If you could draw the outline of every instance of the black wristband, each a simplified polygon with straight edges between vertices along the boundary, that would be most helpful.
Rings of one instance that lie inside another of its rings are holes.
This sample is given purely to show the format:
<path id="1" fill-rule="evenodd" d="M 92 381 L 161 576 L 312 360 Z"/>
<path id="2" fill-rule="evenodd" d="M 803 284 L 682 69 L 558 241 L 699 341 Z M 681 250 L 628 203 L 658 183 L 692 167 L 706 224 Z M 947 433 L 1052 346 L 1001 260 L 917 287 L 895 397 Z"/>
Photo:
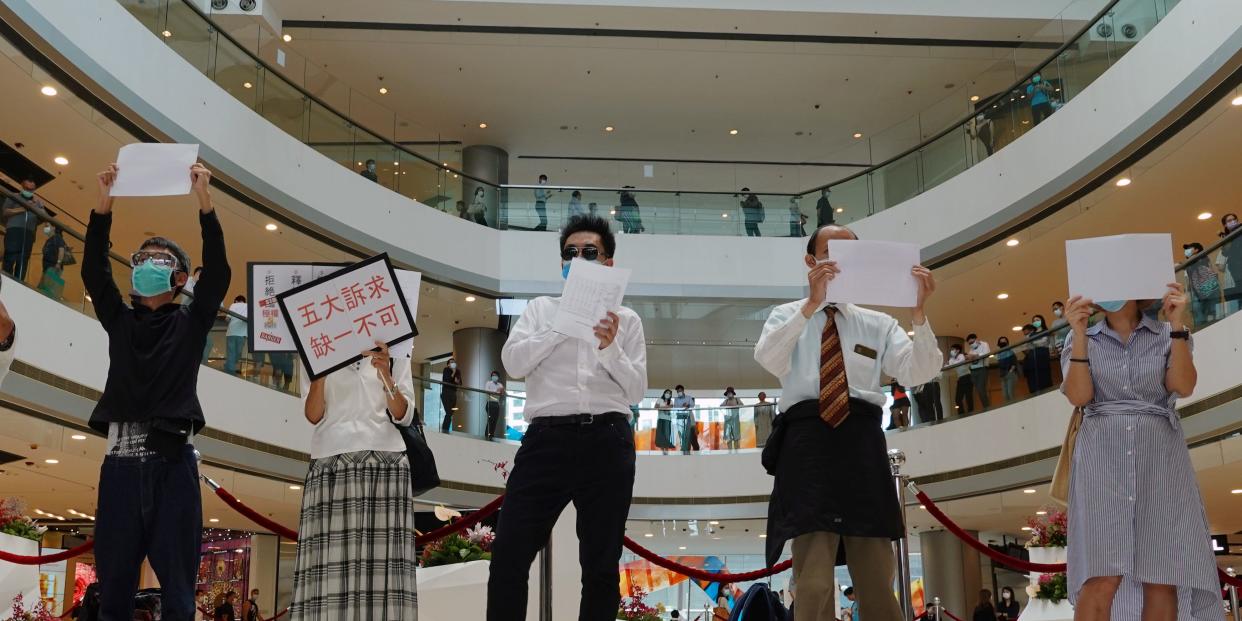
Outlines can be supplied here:
<path id="1" fill-rule="evenodd" d="M 1180 330 L 1178 331 L 1170 331 L 1170 338 L 1175 339 L 1190 340 L 1190 332 L 1187 330 Z"/>
<path id="2" fill-rule="evenodd" d="M 1070 363 L 1079 363 L 1086 364 L 1090 367 L 1090 360 L 1086 358 L 1070 358 Z"/>

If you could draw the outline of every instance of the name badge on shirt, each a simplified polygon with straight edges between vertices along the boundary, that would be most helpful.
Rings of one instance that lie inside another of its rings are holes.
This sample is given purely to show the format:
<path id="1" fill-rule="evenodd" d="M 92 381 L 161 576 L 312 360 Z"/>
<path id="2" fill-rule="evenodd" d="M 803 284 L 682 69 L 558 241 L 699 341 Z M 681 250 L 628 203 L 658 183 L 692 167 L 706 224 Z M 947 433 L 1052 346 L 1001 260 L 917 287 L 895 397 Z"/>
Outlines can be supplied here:
<path id="1" fill-rule="evenodd" d="M 877 359 L 878 355 L 877 351 L 861 344 L 857 344 L 854 349 L 854 353 L 858 354 L 873 360 Z"/>

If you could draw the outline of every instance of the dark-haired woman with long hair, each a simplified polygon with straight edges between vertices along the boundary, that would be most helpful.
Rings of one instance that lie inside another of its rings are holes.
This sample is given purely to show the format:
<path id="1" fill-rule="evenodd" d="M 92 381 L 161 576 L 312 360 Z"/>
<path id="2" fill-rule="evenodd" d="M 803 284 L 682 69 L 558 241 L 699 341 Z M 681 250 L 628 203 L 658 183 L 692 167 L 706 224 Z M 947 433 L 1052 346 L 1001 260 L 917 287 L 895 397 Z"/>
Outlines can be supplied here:
<path id="1" fill-rule="evenodd" d="M 667 454 L 669 449 L 675 448 L 672 436 L 672 390 L 666 389 L 660 398 L 656 400 L 657 420 L 655 439 L 655 446 L 661 450 L 662 454 Z"/>
<path id="2" fill-rule="evenodd" d="M 1016 599 L 1015 590 L 1007 585 L 1000 590 L 1001 595 L 996 607 L 996 613 L 998 621 L 1017 621 L 1020 613 L 1020 607 Z"/>
<path id="3" fill-rule="evenodd" d="M 979 601 L 974 610 L 972 616 L 972 621 L 996 621 L 997 618 L 996 611 L 992 603 L 992 593 L 985 589 L 980 591 L 979 596 Z"/>

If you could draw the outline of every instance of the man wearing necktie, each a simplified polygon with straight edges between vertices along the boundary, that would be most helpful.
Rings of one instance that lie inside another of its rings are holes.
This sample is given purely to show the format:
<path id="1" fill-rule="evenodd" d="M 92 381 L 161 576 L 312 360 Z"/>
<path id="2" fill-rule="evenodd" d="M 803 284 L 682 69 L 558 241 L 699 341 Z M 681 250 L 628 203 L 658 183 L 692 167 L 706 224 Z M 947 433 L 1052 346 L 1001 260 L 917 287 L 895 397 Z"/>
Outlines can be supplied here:
<path id="1" fill-rule="evenodd" d="M 776 478 L 769 506 L 766 548 L 768 565 L 776 563 L 787 541 L 792 539 L 794 581 L 798 584 L 798 621 L 825 621 L 835 619 L 834 567 L 844 554 L 858 598 L 861 618 L 871 621 L 898 621 L 903 615 L 893 594 L 894 556 L 891 541 L 902 537 L 904 525 L 887 458 L 887 447 L 880 420 L 886 397 L 880 386 L 886 375 L 907 386 L 924 384 L 938 375 L 944 360 L 922 309 L 936 287 L 932 273 L 920 265 L 911 268 L 919 288 L 913 319 L 913 340 L 891 315 L 847 304 L 827 305 L 827 289 L 840 269 L 828 256 L 829 239 L 857 239 L 847 227 L 832 225 L 819 228 L 808 241 L 806 261 L 810 297 L 774 308 L 755 347 L 755 360 L 782 382 L 782 403 L 795 404 L 776 418 L 774 431 L 763 453 L 764 468 Z"/>

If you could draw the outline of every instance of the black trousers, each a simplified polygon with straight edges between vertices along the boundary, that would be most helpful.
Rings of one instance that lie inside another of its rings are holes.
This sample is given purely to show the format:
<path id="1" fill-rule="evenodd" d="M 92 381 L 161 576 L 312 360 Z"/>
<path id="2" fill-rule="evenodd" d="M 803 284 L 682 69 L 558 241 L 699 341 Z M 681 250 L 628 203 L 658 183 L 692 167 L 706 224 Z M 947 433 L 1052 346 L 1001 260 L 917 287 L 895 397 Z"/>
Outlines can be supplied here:
<path id="1" fill-rule="evenodd" d="M 535 206 L 535 210 L 538 216 L 539 223 L 535 230 L 542 231 L 547 231 L 548 218 L 547 215 L 546 202 L 542 201 L 536 201 Z"/>
<path id="2" fill-rule="evenodd" d="M 444 414 L 441 425 L 441 429 L 442 433 L 449 433 L 451 430 L 453 415 L 457 405 L 457 397 L 456 390 L 445 390 L 442 386 L 441 398 Z"/>
<path id="3" fill-rule="evenodd" d="M 16 280 L 25 281 L 27 268 L 32 253 L 35 236 L 33 230 L 15 227 L 6 232 L 4 240 L 3 271 L 9 274 Z"/>
<path id="4" fill-rule="evenodd" d="M 485 432 L 485 438 L 490 440 L 494 438 L 496 434 L 496 426 L 499 419 L 500 409 L 500 402 L 489 400 L 486 404 L 487 422 Z"/>
<path id="5" fill-rule="evenodd" d="M 101 468 L 95 538 L 95 552 L 100 588 L 100 621 L 127 621 L 132 620 L 143 558 L 149 560 L 162 588 L 162 618 L 169 621 L 192 621 L 195 617 L 195 589 L 202 533 L 202 521 L 197 462 L 192 446 L 185 446 L 178 458 L 150 457 L 106 457 Z"/>
<path id="6" fill-rule="evenodd" d="M 1051 116 L 1053 112 L 1051 102 L 1042 102 L 1042 103 L 1031 106 L 1031 113 L 1033 126 L 1037 125 L 1042 121 Z"/>
<path id="7" fill-rule="evenodd" d="M 921 422 L 941 421 L 944 417 L 943 408 L 941 401 L 941 393 L 939 381 L 934 380 L 923 386 L 919 392 L 915 393 L 914 397 L 918 407 L 918 414 Z"/>
<path id="8" fill-rule="evenodd" d="M 745 224 L 745 230 L 748 237 L 757 237 L 761 236 L 759 228 L 759 222 L 747 221 Z"/>
<path id="9" fill-rule="evenodd" d="M 489 576 L 487 621 L 525 621 L 526 615 L 529 571 L 538 551 L 544 547 L 562 510 L 572 501 L 576 509 L 582 584 L 579 621 L 606 621 L 615 619 L 620 601 L 619 562 L 635 476 L 635 453 L 633 434 L 626 417 L 585 425 L 552 426 L 533 421 L 515 458 L 498 523 Z"/>
<path id="10" fill-rule="evenodd" d="M 956 384 L 955 399 L 955 403 L 958 408 L 958 415 L 964 415 L 969 414 L 974 408 L 974 399 L 973 382 L 970 375 L 964 375 L 959 377 Z"/>

